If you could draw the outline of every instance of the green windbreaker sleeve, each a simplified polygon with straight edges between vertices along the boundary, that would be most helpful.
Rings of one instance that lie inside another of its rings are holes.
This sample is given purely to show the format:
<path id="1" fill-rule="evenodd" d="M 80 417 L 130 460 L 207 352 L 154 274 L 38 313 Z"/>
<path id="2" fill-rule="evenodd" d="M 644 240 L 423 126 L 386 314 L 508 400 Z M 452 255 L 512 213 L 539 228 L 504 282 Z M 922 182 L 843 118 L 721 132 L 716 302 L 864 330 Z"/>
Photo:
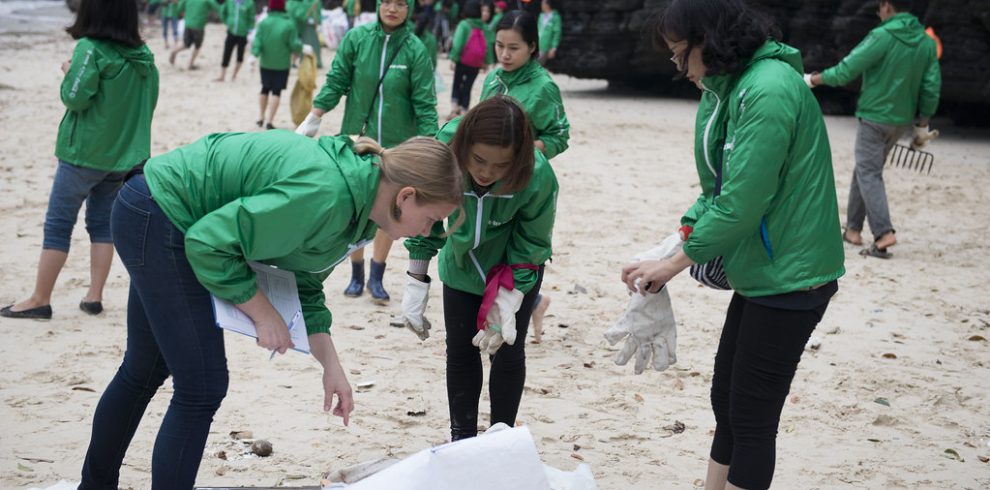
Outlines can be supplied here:
<path id="1" fill-rule="evenodd" d="M 289 38 L 290 48 L 291 52 L 297 55 L 301 55 L 303 47 L 303 44 L 298 30 L 295 25 L 290 25 L 290 29 Z"/>
<path id="2" fill-rule="evenodd" d="M 460 62 L 461 57 L 461 53 L 468 39 L 472 29 L 467 21 L 463 21 L 458 24 L 454 34 L 451 49 L 449 55 L 449 60 L 456 62 Z"/>
<path id="3" fill-rule="evenodd" d="M 722 190 L 708 209 L 695 223 L 694 230 L 682 249 L 695 263 L 705 263 L 732 250 L 746 236 L 759 232 L 761 221 L 777 191 L 781 172 L 795 131 L 794 96 L 770 86 L 751 88 L 739 102 L 740 108 L 733 140 L 724 157 Z"/>
<path id="4" fill-rule="evenodd" d="M 517 212 L 514 227 L 507 245 L 506 258 L 508 265 L 523 264 L 543 265 L 552 255 L 552 236 L 555 219 L 556 203 L 558 192 L 558 183 L 554 174 L 549 168 L 549 163 L 545 163 L 549 179 L 541 184 L 528 203 Z M 520 268 L 513 270 L 515 288 L 525 294 L 532 290 L 538 278 L 538 271 Z"/>
<path id="5" fill-rule="evenodd" d="M 332 314 L 326 306 L 326 299 L 322 283 L 330 276 L 330 271 L 318 274 L 314 273 L 295 272 L 297 287 L 308 335 L 319 333 L 328 333 L 332 324 Z"/>
<path id="6" fill-rule="evenodd" d="M 536 138 L 544 142 L 545 149 L 544 154 L 548 160 L 564 152 L 568 147 L 570 125 L 565 112 L 559 89 L 555 83 L 545 83 L 542 88 L 538 103 L 529 114 L 533 124 L 537 131 Z"/>
<path id="7" fill-rule="evenodd" d="M 830 86 L 841 86 L 850 83 L 878 62 L 882 60 L 887 48 L 885 40 L 877 32 L 872 32 L 861 42 L 841 61 L 835 66 L 825 70 L 821 74 L 823 83 Z"/>
<path id="8" fill-rule="evenodd" d="M 686 212 L 685 212 L 680 221 L 680 225 L 685 225 L 693 227 L 700 218 L 707 211 L 707 199 L 703 192 Z"/>
<path id="9" fill-rule="evenodd" d="M 327 75 L 323 86 L 314 101 L 313 106 L 324 111 L 331 111 L 339 102 L 341 97 L 346 95 L 350 92 L 355 61 L 357 57 L 357 48 L 354 34 L 360 31 L 352 28 L 343 38 Z"/>
<path id="10" fill-rule="evenodd" d="M 927 118 L 931 116 L 935 113 L 939 103 L 941 86 L 941 75 L 939 62 L 936 56 L 933 56 L 924 74 L 921 85 L 921 89 L 919 93 L 918 112 L 921 117 Z"/>
<path id="11" fill-rule="evenodd" d="M 412 104 L 416 122 L 417 136 L 433 137 L 438 132 L 438 116 L 436 108 L 437 104 L 433 66 L 425 47 L 416 54 L 411 67 Z M 416 40 L 412 38 L 407 42 Z"/>
<path id="12" fill-rule="evenodd" d="M 555 11 L 551 21 L 550 22 L 550 35 L 549 46 L 552 50 L 558 48 L 561 40 L 562 32 L 562 19 L 559 13 Z"/>
<path id="13" fill-rule="evenodd" d="M 424 260 L 428 261 L 435 257 L 440 249 L 446 244 L 445 229 L 442 222 L 435 222 L 428 237 L 420 236 L 408 238 L 404 241 L 404 245 L 409 252 L 409 260 Z M 452 221 L 456 220 L 458 211 L 454 211 L 456 212 L 448 219 Z"/>
<path id="14" fill-rule="evenodd" d="M 260 58 L 262 52 L 262 48 L 264 44 L 264 40 L 266 33 L 266 29 L 262 29 L 260 25 L 258 29 L 256 29 L 254 39 L 251 48 L 251 54 L 257 58 Z"/>
<path id="15" fill-rule="evenodd" d="M 323 225 L 321 213 L 306 212 L 326 205 L 326 192 L 320 192 L 320 187 L 306 181 L 305 176 L 290 176 L 271 186 L 261 193 L 232 201 L 201 218 L 188 229 L 185 236 L 186 255 L 200 283 L 217 297 L 239 304 L 249 300 L 257 291 L 255 274 L 247 265 L 247 261 L 262 261 L 289 255 L 301 247 L 311 231 Z M 313 280 L 304 276 L 299 284 L 308 331 L 326 331 L 329 327 L 329 316 L 320 294 L 312 293 Z"/>
<path id="16" fill-rule="evenodd" d="M 79 112 L 86 110 L 94 103 L 94 97 L 99 92 L 100 76 L 100 70 L 97 63 L 97 51 L 95 45 L 85 39 L 78 42 L 71 58 L 70 66 L 60 86 L 60 98 L 67 109 Z"/>

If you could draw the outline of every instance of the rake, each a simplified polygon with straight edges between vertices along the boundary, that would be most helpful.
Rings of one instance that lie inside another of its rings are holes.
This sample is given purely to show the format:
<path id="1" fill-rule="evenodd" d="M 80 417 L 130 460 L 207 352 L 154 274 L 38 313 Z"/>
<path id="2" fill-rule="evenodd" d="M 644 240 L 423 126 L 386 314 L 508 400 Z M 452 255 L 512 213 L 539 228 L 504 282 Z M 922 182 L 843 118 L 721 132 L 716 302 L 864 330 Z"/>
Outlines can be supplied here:
<path id="1" fill-rule="evenodd" d="M 889 154 L 888 160 L 888 164 L 893 167 L 905 168 L 911 170 L 916 170 L 920 173 L 925 173 L 930 175 L 934 162 L 934 154 L 899 144 L 895 144 Z"/>

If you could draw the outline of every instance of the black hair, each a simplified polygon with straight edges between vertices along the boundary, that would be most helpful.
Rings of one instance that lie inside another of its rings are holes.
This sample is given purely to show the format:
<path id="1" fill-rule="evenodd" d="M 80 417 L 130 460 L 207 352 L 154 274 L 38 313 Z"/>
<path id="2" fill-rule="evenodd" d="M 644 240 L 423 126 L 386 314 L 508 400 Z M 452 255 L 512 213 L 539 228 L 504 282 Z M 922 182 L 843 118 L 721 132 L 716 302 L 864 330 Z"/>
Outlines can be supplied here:
<path id="1" fill-rule="evenodd" d="M 706 77 L 741 72 L 752 55 L 770 38 L 779 40 L 782 34 L 769 17 L 752 9 L 742 0 L 673 0 L 662 13 L 656 25 L 654 36 L 654 44 L 663 45 L 665 39 L 673 42 L 686 41 L 688 45 L 684 52 L 685 59 L 694 47 L 702 46 L 702 58 L 707 70 Z M 682 77 L 688 70 L 686 61 L 680 64 Z"/>
<path id="2" fill-rule="evenodd" d="M 532 14 L 528 12 L 520 10 L 506 12 L 496 26 L 495 32 L 503 30 L 513 30 L 519 33 L 525 43 L 531 48 L 534 55 L 539 49 L 539 34 L 536 17 Z"/>
<path id="3" fill-rule="evenodd" d="M 66 28 L 66 32 L 76 40 L 84 37 L 119 43 L 131 47 L 142 46 L 144 42 L 140 35 L 137 3 L 133 0 L 82 0 L 78 8 L 74 23 Z"/>
<path id="4" fill-rule="evenodd" d="M 556 9 L 557 7 L 557 2 L 553 0 L 542 0 L 542 1 L 547 3 L 550 7 L 552 9 Z"/>
<path id="5" fill-rule="evenodd" d="M 878 8 L 885 3 L 889 4 L 893 7 L 896 12 L 901 13 L 906 12 L 910 12 L 913 6 L 913 0 L 879 0 L 878 4 Z"/>
<path id="6" fill-rule="evenodd" d="M 463 14 L 463 18 L 474 19 L 480 18 L 481 14 L 481 5 L 479 0 L 468 0 L 464 5 Z"/>

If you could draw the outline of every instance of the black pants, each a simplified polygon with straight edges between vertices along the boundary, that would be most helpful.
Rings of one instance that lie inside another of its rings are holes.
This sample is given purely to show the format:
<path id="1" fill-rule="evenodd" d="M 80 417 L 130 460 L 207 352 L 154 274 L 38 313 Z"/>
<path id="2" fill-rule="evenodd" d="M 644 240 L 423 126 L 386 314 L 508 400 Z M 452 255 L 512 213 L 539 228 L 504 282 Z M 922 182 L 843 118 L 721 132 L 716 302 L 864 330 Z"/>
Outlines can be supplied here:
<path id="1" fill-rule="evenodd" d="M 756 304 L 735 293 L 730 303 L 716 356 L 711 392 L 711 402 L 717 424 L 710 455 L 715 462 L 729 466 L 728 482 L 739 487 L 754 490 L 770 488 L 775 463 L 775 442 L 781 411 L 806 343 L 827 308 L 827 303 L 813 310 L 784 310 Z"/>
<path id="2" fill-rule="evenodd" d="M 245 49 L 247 42 L 247 38 L 244 36 L 236 36 L 228 33 L 225 40 L 222 61 L 222 67 L 228 67 L 235 45 L 237 49 L 237 63 L 239 64 L 243 62 Z"/>
<path id="3" fill-rule="evenodd" d="M 483 369 L 480 351 L 471 342 L 477 331 L 477 317 L 483 297 L 443 286 L 443 294 L 446 335 L 446 376 L 452 441 L 477 436 L 479 403 L 483 381 Z M 491 425 L 501 422 L 514 427 L 523 390 L 526 372 L 525 359 L 526 336 L 532 310 L 542 284 L 543 270 L 541 265 L 535 286 L 524 298 L 516 317 L 517 336 L 513 345 L 504 344 L 491 359 L 491 370 L 489 376 L 489 394 L 491 405 Z"/>
<path id="4" fill-rule="evenodd" d="M 455 68 L 454 77 L 452 87 L 452 100 L 465 110 L 469 107 L 473 84 L 479 72 L 479 68 L 468 66 L 458 62 Z"/>

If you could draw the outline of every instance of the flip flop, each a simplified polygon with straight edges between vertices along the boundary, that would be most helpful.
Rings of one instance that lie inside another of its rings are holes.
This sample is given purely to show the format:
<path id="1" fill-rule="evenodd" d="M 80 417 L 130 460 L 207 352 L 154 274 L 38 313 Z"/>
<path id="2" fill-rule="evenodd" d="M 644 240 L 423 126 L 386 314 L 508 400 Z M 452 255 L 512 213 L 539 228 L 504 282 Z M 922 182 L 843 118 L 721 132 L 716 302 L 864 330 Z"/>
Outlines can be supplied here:
<path id="1" fill-rule="evenodd" d="M 882 259 L 889 259 L 894 255 L 890 252 L 888 252 L 886 248 L 878 248 L 874 242 L 870 247 L 862 249 L 859 254 L 865 257 L 869 256 Z"/>

